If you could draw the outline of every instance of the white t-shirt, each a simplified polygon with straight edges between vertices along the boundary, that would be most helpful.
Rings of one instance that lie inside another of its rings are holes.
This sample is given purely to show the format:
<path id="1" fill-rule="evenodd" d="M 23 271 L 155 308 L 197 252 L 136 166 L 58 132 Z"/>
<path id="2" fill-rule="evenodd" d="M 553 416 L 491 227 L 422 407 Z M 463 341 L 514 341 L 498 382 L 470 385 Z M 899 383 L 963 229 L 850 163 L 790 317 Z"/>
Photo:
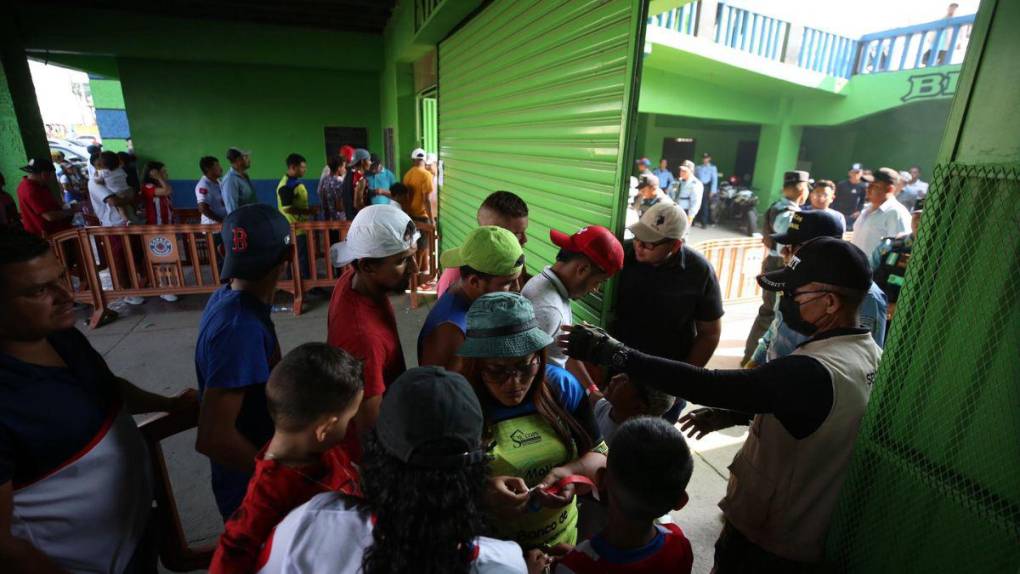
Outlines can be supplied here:
<path id="1" fill-rule="evenodd" d="M 565 287 L 548 265 L 541 273 L 531 278 L 521 291 L 522 295 L 532 302 L 538 327 L 554 338 L 561 334 L 560 329 L 563 325 L 573 325 L 572 311 L 568 294 Z M 561 348 L 554 343 L 547 348 L 547 361 L 564 369 L 567 357 Z"/>
<path id="2" fill-rule="evenodd" d="M 911 230 L 911 215 L 903 205 L 894 198 L 890 197 L 874 210 L 866 205 L 855 225 L 851 242 L 861 249 L 869 258 L 884 237 L 896 237 Z"/>
<path id="3" fill-rule="evenodd" d="M 95 215 L 99 219 L 102 226 L 118 226 L 127 225 L 128 221 L 124 217 L 120 210 L 105 201 L 107 197 L 118 195 L 103 183 L 100 183 L 98 176 L 89 179 L 88 186 L 90 199 Z"/>
<path id="4" fill-rule="evenodd" d="M 213 212 L 221 218 L 225 218 L 226 212 L 219 183 L 218 181 L 214 181 L 203 175 L 196 185 L 195 190 L 197 204 L 207 204 Z M 219 223 L 202 214 L 201 219 L 201 224 L 212 224 Z"/>
<path id="5" fill-rule="evenodd" d="M 264 574 L 355 574 L 360 572 L 364 551 L 373 544 L 371 515 L 344 494 L 331 492 L 317 495 L 303 505 L 290 512 L 276 528 L 262 553 L 264 558 L 258 572 Z M 471 565 L 471 572 L 477 574 L 527 574 L 527 569 L 520 546 L 516 542 L 480 537 L 476 539 L 476 556 Z"/>

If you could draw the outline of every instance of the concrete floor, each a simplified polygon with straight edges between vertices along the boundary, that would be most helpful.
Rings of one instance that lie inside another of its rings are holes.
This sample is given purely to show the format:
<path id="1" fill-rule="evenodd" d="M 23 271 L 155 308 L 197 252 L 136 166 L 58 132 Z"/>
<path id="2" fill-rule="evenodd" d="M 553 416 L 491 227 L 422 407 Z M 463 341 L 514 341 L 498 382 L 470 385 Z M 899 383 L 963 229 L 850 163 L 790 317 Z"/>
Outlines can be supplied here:
<path id="1" fill-rule="evenodd" d="M 79 326 L 99 352 L 103 354 L 113 372 L 148 390 L 171 395 L 196 384 L 193 360 L 199 321 L 206 296 L 186 296 L 176 303 L 168 303 L 152 297 L 141 306 L 122 309 L 120 318 L 106 326 L 90 331 L 82 318 Z M 695 555 L 694 572 L 708 572 L 712 564 L 712 546 L 721 527 L 721 515 L 716 505 L 724 492 L 728 475 L 727 466 L 746 435 L 742 428 L 708 436 L 700 441 L 689 441 L 695 456 L 695 472 L 689 488 L 690 504 L 673 516 L 691 539 Z M 223 527 L 209 487 L 209 467 L 206 459 L 194 451 L 194 430 L 164 441 L 164 449 L 188 539 L 198 544 L 213 543 Z M 325 341 L 328 299 L 320 298 L 309 301 L 303 315 L 296 317 L 288 310 L 272 315 L 284 353 L 305 341 Z M 756 312 L 757 303 L 727 305 L 722 341 L 710 367 L 735 369 L 738 365 L 745 337 Z M 428 311 L 430 301 L 415 310 L 410 309 L 407 297 L 394 297 L 394 302 L 400 334 L 409 366 L 416 364 L 414 354 L 416 336 Z"/>

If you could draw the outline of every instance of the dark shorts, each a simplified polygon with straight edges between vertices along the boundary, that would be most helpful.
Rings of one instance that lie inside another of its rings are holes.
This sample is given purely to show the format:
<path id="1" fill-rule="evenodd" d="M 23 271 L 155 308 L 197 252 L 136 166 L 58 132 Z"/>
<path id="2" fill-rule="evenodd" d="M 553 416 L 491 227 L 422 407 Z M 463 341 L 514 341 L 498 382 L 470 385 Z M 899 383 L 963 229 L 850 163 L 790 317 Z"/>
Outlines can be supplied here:
<path id="1" fill-rule="evenodd" d="M 798 562 L 778 556 L 763 549 L 749 540 L 727 521 L 716 543 L 714 557 L 715 561 L 714 574 L 774 574 L 808 574 L 826 572 L 823 564 Z"/>

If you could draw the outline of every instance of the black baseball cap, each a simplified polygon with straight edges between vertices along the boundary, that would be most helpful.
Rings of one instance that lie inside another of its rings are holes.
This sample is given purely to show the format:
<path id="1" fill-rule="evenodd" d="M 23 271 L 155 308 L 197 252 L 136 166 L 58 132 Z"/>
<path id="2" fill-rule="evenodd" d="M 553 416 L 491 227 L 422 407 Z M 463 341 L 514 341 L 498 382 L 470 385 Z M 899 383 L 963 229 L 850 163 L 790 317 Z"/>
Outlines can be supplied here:
<path id="1" fill-rule="evenodd" d="M 818 237 L 804 243 L 786 266 L 782 269 L 759 275 L 756 279 L 762 288 L 769 291 L 790 291 L 812 282 L 818 282 L 861 291 L 867 291 L 872 281 L 870 265 L 867 256 L 859 248 L 847 241 L 831 237 Z"/>
<path id="2" fill-rule="evenodd" d="M 883 167 L 872 173 L 872 176 L 874 181 L 886 183 L 892 185 L 899 184 L 901 179 L 898 172 L 891 168 Z"/>
<path id="3" fill-rule="evenodd" d="M 375 428 L 380 443 L 389 454 L 409 465 L 428 468 L 459 468 L 486 460 L 486 454 L 481 445 L 484 419 L 481 407 L 474 390 L 463 376 L 440 367 L 418 367 L 406 371 L 391 384 L 384 395 Z"/>
<path id="4" fill-rule="evenodd" d="M 253 204 L 241 207 L 228 214 L 222 225 L 222 236 L 225 246 L 225 256 L 221 276 L 223 281 L 234 278 L 252 280 L 260 279 L 291 253 L 291 233 L 290 224 L 282 214 L 276 209 L 264 204 Z"/>
<path id="5" fill-rule="evenodd" d="M 19 168 L 24 172 L 32 174 L 37 174 L 49 172 L 55 172 L 55 168 L 53 162 L 47 158 L 32 158 L 28 164 Z"/>
<path id="6" fill-rule="evenodd" d="M 802 182 L 809 182 L 811 181 L 809 172 L 798 170 L 784 171 L 783 185 L 793 185 Z"/>
<path id="7" fill-rule="evenodd" d="M 817 237 L 826 237 L 842 238 L 845 228 L 843 221 L 834 213 L 826 211 L 800 211 L 793 214 L 788 230 L 784 233 L 773 234 L 769 237 L 777 243 L 788 245 L 801 244 Z"/>

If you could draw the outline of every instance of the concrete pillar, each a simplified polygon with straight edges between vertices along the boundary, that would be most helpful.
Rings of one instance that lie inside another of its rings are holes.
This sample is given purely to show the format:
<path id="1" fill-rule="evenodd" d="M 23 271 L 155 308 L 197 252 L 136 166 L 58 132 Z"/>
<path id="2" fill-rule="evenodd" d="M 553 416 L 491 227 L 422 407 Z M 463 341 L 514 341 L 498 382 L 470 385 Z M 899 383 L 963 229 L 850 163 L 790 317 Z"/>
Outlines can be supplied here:
<path id="1" fill-rule="evenodd" d="M 803 130 L 803 126 L 794 126 L 784 118 L 780 122 L 762 126 L 757 150 L 752 187 L 759 190 L 758 210 L 763 213 L 780 195 L 782 187 L 782 178 L 785 171 L 796 169 Z"/>
<path id="2" fill-rule="evenodd" d="M 19 162 L 22 166 L 28 157 L 48 157 L 49 151 L 46 134 L 29 68 L 27 57 L 16 26 L 15 18 L 2 18 L 0 22 L 0 63 L 5 77 L 0 89 L 0 106 L 5 107 L 4 112 L 12 112 L 17 125 L 17 136 L 6 131 L 0 137 L 4 139 L 1 150 L 4 154 L 2 165 Z M 22 149 L 22 157 L 9 157 L 9 154 L 17 155 L 16 145 L 7 139 L 20 137 Z M 9 182 L 14 181 L 16 173 L 8 173 L 9 168 L 3 171 Z"/>

